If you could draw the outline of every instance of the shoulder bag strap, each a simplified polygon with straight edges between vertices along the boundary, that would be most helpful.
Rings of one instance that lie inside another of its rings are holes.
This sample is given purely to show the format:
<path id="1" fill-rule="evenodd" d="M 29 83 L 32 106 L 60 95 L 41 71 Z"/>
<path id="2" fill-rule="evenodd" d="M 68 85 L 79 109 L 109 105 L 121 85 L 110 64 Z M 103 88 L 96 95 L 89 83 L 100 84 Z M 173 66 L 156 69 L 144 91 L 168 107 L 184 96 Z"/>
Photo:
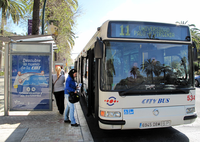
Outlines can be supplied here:
<path id="1" fill-rule="evenodd" d="M 54 86 L 57 81 L 61 76 L 61 74 L 54 83 Z"/>

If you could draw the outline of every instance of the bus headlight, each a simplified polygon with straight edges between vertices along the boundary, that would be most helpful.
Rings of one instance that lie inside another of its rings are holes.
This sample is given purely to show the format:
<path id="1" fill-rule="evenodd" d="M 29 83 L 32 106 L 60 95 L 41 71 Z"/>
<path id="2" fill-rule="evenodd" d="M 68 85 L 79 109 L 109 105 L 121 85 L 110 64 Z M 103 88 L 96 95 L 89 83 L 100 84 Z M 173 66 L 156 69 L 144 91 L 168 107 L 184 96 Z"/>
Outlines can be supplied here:
<path id="1" fill-rule="evenodd" d="M 189 113 L 194 113 L 195 111 L 195 107 L 189 107 L 191 108 L 187 108 L 186 111 L 187 115 Z"/>
<path id="2" fill-rule="evenodd" d="M 100 111 L 100 115 L 104 117 L 121 117 L 121 112 L 117 111 Z"/>

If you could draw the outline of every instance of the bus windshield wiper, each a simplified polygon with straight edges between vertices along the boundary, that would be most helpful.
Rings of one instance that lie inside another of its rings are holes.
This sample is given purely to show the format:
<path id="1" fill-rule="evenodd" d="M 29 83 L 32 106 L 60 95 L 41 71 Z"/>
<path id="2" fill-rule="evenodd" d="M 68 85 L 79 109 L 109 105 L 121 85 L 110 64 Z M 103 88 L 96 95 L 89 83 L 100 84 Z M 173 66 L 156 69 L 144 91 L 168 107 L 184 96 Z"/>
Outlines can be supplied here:
<path id="1" fill-rule="evenodd" d="M 170 89 L 162 90 L 164 89 L 153 91 L 155 90 L 152 90 L 148 93 L 156 93 L 154 92 L 158 93 L 162 93 L 161 94 L 165 93 L 169 94 L 167 93 L 183 93 L 188 94 L 190 90 L 195 90 L 195 88 L 172 88 L 174 89 Z M 121 96 L 125 95 L 125 94 L 130 92 L 138 86 L 142 84 L 143 82 L 140 84 L 138 84 L 138 85 L 131 88 L 125 91 L 120 91 L 119 94 Z M 140 93 L 142 93 L 141 90 Z"/>
<path id="2" fill-rule="evenodd" d="M 125 91 L 123 91 L 119 92 L 119 95 L 122 96 L 127 93 L 131 91 L 137 87 L 137 86 L 141 85 L 144 81 L 141 82 L 141 83 Z"/>
<path id="3" fill-rule="evenodd" d="M 177 91 L 181 91 L 185 93 L 189 93 L 190 90 L 195 90 L 195 88 L 178 88 L 174 89 Z"/>

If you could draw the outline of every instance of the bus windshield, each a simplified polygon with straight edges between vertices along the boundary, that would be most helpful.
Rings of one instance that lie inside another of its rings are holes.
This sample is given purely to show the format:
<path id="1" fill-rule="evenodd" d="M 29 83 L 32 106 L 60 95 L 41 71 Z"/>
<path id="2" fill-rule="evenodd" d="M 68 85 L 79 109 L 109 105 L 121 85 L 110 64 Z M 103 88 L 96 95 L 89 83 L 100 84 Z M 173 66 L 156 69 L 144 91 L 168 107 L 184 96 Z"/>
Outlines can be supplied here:
<path id="1" fill-rule="evenodd" d="M 145 43 L 118 41 L 106 41 L 103 60 L 101 66 L 101 90 L 108 91 L 124 91 L 131 90 L 131 93 L 138 92 L 149 92 L 153 91 L 159 93 L 169 91 L 181 90 L 191 88 L 193 84 L 191 65 L 191 48 L 189 48 L 189 45 L 181 44 L 154 43 Z"/>

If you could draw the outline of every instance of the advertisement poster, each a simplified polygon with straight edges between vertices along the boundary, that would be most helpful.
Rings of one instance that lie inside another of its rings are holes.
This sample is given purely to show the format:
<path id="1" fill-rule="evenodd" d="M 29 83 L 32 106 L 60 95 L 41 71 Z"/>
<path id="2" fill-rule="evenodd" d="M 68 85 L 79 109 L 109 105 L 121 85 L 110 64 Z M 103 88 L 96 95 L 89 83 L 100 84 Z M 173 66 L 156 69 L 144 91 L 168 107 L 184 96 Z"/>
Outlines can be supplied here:
<path id="1" fill-rule="evenodd" d="M 56 20 L 49 20 L 47 23 L 48 27 L 47 28 L 47 33 L 54 36 L 55 40 L 57 38 L 58 34 L 58 21 Z"/>
<path id="2" fill-rule="evenodd" d="M 49 80 L 50 56 L 46 55 L 12 55 L 12 62 L 11 67 L 12 65 L 11 81 L 10 106 L 10 110 L 51 110 L 50 105 L 51 97 L 50 99 Z"/>

